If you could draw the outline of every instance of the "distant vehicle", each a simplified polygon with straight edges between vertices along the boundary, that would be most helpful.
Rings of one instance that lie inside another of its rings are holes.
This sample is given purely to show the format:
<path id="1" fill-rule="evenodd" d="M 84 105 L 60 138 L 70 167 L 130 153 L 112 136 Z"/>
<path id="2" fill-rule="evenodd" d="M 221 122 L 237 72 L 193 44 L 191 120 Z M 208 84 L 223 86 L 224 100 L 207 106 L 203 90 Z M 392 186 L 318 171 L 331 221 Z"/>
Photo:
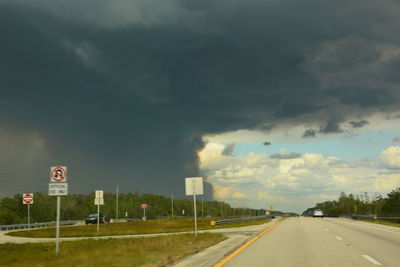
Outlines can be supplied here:
<path id="1" fill-rule="evenodd" d="M 324 214 L 322 210 L 314 210 L 313 215 L 314 219 L 315 217 L 319 217 L 323 218 L 324 216 Z"/>
<path id="2" fill-rule="evenodd" d="M 85 223 L 88 224 L 97 224 L 98 215 L 97 213 L 95 214 L 91 214 L 85 218 Z M 110 218 L 105 215 L 100 213 L 99 216 L 99 222 L 102 223 L 108 223 L 110 222 Z"/>

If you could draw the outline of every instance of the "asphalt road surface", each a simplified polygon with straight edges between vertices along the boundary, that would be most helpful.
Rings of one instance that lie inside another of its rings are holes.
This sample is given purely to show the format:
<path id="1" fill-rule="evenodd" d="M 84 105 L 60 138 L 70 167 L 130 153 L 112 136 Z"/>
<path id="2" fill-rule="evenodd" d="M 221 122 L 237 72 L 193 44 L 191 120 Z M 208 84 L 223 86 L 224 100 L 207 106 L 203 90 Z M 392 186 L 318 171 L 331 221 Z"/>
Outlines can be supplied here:
<path id="1" fill-rule="evenodd" d="M 224 267 L 243 266 L 277 266 L 281 267 L 290 266 L 338 266 L 342 267 L 349 266 L 387 266 L 400 267 L 400 228 L 336 218 L 292 218 L 287 219 L 262 236 L 224 265 Z"/>

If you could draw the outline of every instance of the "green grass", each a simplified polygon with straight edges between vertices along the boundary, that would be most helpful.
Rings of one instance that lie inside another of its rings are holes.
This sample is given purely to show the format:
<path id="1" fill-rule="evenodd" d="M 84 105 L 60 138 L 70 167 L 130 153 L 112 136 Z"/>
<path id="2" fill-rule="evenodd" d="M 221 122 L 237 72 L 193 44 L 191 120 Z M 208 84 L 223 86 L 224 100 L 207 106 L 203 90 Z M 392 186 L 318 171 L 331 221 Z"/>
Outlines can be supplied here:
<path id="1" fill-rule="evenodd" d="M 378 220 L 367 220 L 367 222 L 373 223 L 386 225 L 391 226 L 400 227 L 400 223 L 388 221 Z"/>
<path id="2" fill-rule="evenodd" d="M 0 244 L 0 266 L 85 266 L 165 266 L 219 242 L 227 238 L 220 234 L 205 233 L 199 234 L 197 238 L 192 234 L 187 234 L 157 237 L 120 239 L 94 240 L 66 241 L 60 244 L 60 254 L 57 258 L 55 255 L 55 243 L 49 243 L 6 244 Z"/>
<path id="3" fill-rule="evenodd" d="M 100 231 L 97 233 L 97 225 L 72 226 L 62 227 L 60 230 L 60 237 L 84 237 L 101 236 L 124 235 L 160 233 L 191 231 L 194 230 L 194 223 L 192 219 L 181 219 L 179 220 L 153 220 L 134 222 L 121 223 L 103 224 L 100 225 Z M 251 221 L 235 223 L 212 227 L 209 219 L 202 218 L 198 220 L 198 229 L 202 230 L 224 228 L 238 227 L 263 224 L 269 222 L 271 219 L 263 219 Z M 23 237 L 48 238 L 56 237 L 54 228 L 46 228 L 44 229 L 39 229 L 27 231 L 22 231 L 10 232 L 9 235 Z"/>

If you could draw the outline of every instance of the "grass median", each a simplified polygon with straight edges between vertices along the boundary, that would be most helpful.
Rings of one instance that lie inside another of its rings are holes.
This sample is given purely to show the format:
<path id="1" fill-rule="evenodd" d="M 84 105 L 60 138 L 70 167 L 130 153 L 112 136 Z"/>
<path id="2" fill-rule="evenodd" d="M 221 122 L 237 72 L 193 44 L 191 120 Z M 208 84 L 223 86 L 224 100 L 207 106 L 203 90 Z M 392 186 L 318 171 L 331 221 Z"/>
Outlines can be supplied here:
<path id="1" fill-rule="evenodd" d="M 381 220 L 367 220 L 367 222 L 378 224 L 387 225 L 389 226 L 400 227 L 400 223 L 398 222 L 387 221 Z"/>
<path id="2" fill-rule="evenodd" d="M 157 237 L 121 239 L 67 241 L 60 243 L 60 254 L 58 257 L 54 256 L 55 251 L 55 247 L 54 243 L 3 244 L 0 244 L 0 266 L 104 266 L 165 266 L 194 253 L 198 252 L 223 240 L 226 238 L 222 234 L 208 233 L 199 234 L 197 238 L 192 234 L 187 234 Z"/>
<path id="3" fill-rule="evenodd" d="M 133 222 L 121 223 L 101 224 L 99 233 L 97 230 L 97 225 L 71 226 L 62 227 L 60 231 L 60 237 L 84 237 L 103 236 L 126 235 L 144 234 L 165 233 L 178 232 L 193 231 L 194 223 L 192 219 L 178 219 L 176 220 L 153 220 Z M 263 224 L 269 222 L 271 219 L 264 219 L 234 223 L 218 226 L 211 226 L 210 219 L 204 219 L 202 218 L 198 220 L 198 230 L 205 230 L 223 228 L 239 227 L 246 226 Z M 51 238 L 55 237 L 55 232 L 54 228 L 48 228 L 44 229 L 36 229 L 28 231 L 17 231 L 8 233 L 9 235 L 23 237 L 46 238 Z"/>

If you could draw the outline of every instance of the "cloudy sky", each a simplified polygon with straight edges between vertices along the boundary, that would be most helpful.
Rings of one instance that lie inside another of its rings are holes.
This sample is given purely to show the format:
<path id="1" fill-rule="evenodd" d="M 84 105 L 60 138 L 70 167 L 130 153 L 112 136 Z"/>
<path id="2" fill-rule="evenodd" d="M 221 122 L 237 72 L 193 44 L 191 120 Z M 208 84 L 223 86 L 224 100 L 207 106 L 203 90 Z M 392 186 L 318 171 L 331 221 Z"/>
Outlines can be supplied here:
<path id="1" fill-rule="evenodd" d="M 207 180 L 207 197 L 228 201 L 234 205 L 261 208 L 272 204 L 276 209 L 300 211 L 320 201 L 337 198 L 340 192 L 376 192 L 384 194 L 400 185 L 400 2 L 396 0 L 303 0 L 70 0 L 56 1 L 0 0 L 0 196 L 47 189 L 49 166 L 66 165 L 69 169 L 70 193 L 84 193 L 99 189 L 114 191 L 117 183 L 123 192 L 134 191 L 183 196 L 185 177 L 203 175 Z"/>

